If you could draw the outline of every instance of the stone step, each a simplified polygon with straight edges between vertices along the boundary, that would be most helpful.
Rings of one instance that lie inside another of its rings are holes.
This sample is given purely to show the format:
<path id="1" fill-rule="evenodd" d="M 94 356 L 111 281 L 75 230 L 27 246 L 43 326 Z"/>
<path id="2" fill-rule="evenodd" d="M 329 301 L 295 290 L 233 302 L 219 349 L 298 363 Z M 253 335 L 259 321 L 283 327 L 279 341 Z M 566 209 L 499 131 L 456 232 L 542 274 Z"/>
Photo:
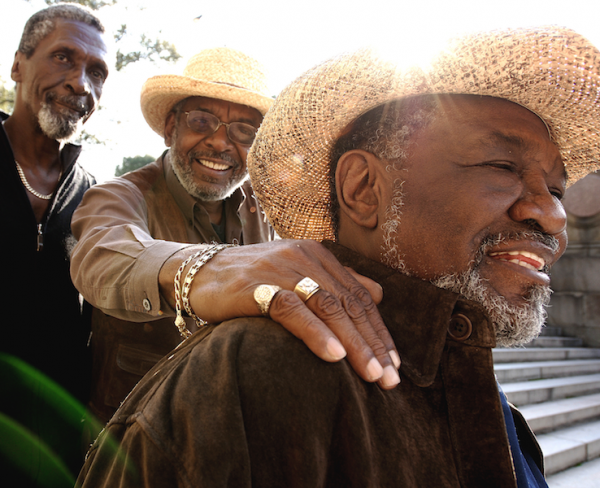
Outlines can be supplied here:
<path id="1" fill-rule="evenodd" d="M 558 347 L 581 347 L 583 343 L 582 339 L 573 337 L 547 336 L 540 336 L 528 343 L 527 346 L 536 347 L 545 347 L 549 348 Z"/>
<path id="2" fill-rule="evenodd" d="M 542 329 L 540 336 L 562 336 L 562 329 L 561 327 L 553 326 L 544 326 Z"/>
<path id="3" fill-rule="evenodd" d="M 497 348 L 493 349 L 494 364 L 512 362 L 546 361 L 556 361 L 566 359 L 581 359 L 600 358 L 600 348 L 587 348 L 579 347 L 571 348 L 567 347 L 561 348 L 549 348 L 528 347 L 524 348 Z"/>
<path id="4" fill-rule="evenodd" d="M 550 474 L 546 480 L 549 488 L 598 488 L 600 477 L 600 458 L 595 459 L 572 467 L 556 474 Z"/>
<path id="5" fill-rule="evenodd" d="M 544 454 L 546 476 L 559 472 L 585 462 L 593 460 L 600 457 L 600 420 L 597 420 L 562 429 L 546 434 L 537 435 L 537 438 Z M 600 486 L 600 476 L 596 480 L 598 484 L 594 486 Z M 574 486 L 581 487 L 577 484 L 563 486 Z"/>
<path id="6" fill-rule="evenodd" d="M 600 393 L 573 398 L 556 400 L 539 404 L 525 405 L 519 409 L 527 421 L 533 431 L 537 434 L 549 432 L 569 426 L 578 422 L 589 421 L 600 419 Z"/>
<path id="7" fill-rule="evenodd" d="M 600 359 L 577 359 L 579 360 L 557 361 L 539 361 L 512 363 L 502 363 L 494 365 L 494 369 L 498 382 L 502 385 L 513 382 L 571 376 L 575 376 L 600 373 Z"/>
<path id="8" fill-rule="evenodd" d="M 501 386 L 509 401 L 519 407 L 526 405 L 534 404 L 582 395 L 587 395 L 600 392 L 600 374 L 576 376 L 510 383 Z"/>

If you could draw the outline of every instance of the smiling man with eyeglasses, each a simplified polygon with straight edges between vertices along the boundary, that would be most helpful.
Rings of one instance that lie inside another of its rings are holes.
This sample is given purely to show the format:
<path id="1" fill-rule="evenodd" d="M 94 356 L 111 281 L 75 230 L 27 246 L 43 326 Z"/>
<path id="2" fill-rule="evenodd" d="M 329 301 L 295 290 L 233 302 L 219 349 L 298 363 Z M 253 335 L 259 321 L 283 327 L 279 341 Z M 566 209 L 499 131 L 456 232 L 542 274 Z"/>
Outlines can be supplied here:
<path id="1" fill-rule="evenodd" d="M 222 220 L 223 202 L 247 179 L 246 156 L 262 120 L 262 114 L 254 108 L 239 104 L 205 97 L 189 97 L 178 103 L 169 115 L 165 127 L 165 140 L 167 145 L 171 147 L 170 156 L 173 169 L 179 181 L 189 194 L 202 201 L 211 218 L 211 223 L 218 225 Z M 225 235 L 219 235 L 220 240 L 225 242 Z"/>
<path id="2" fill-rule="evenodd" d="M 216 323 L 238 316 L 268 315 L 302 340 L 318 357 L 331 362 L 347 357 L 360 376 L 387 389 L 398 385 L 399 356 L 373 302 L 381 299 L 381 287 L 369 279 L 351 274 L 319 242 L 304 240 L 276 240 L 249 183 L 246 158 L 267 110 L 273 104 L 262 65 L 241 52 L 226 48 L 204 50 L 190 59 L 182 76 L 163 75 L 150 78 L 142 89 L 141 108 L 147 122 L 164 140 L 168 148 L 158 160 L 145 167 L 91 189 L 73 218 L 73 233 L 79 241 L 72 255 L 71 272 L 75 286 L 95 308 L 92 319 L 94 368 L 91 409 L 106 422 L 133 387 L 154 364 L 205 322 Z M 284 180 L 278 191 L 288 191 Z"/>

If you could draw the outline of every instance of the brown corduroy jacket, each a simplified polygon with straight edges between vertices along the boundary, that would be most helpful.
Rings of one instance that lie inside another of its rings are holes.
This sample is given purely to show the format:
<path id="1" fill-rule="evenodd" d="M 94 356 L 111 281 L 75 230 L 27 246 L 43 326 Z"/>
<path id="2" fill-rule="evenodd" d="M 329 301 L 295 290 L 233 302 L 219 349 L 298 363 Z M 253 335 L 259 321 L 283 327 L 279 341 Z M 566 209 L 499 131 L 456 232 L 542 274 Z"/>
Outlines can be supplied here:
<path id="1" fill-rule="evenodd" d="M 85 487 L 376 487 L 517 487 L 492 361 L 493 329 L 480 307 L 426 282 L 410 278 L 341 247 L 329 245 L 341 262 L 378 281 L 384 287 L 384 298 L 379 308 L 401 354 L 401 384 L 390 392 L 360 380 L 346 360 L 329 364 L 314 356 L 303 343 L 272 321 L 261 318 L 241 318 L 199 331 L 159 364 L 137 385 L 92 448 L 78 481 Z M 522 448 L 528 450 L 541 468 L 542 454 L 528 427 L 516 417 Z"/>

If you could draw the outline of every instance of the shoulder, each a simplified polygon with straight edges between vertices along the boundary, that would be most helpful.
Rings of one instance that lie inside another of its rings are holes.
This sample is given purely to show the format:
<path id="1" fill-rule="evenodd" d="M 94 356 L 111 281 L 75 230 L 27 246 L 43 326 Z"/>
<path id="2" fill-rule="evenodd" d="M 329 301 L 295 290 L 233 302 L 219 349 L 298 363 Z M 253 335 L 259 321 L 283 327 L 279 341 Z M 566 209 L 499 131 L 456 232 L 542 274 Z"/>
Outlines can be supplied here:
<path id="1" fill-rule="evenodd" d="M 265 396 L 279 396 L 282 390 L 309 391 L 335 391 L 334 386 L 344 382 L 360 381 L 345 360 L 337 363 L 328 363 L 315 356 L 304 343 L 279 325 L 269 319 L 256 317 L 248 317 L 231 320 L 200 330 L 157 364 L 151 373 L 147 374 L 132 392 L 120 409 L 122 420 L 136 412 L 143 411 L 151 418 L 153 412 L 160 412 L 159 417 L 174 404 L 188 404 L 192 409 L 202 404 L 211 405 L 227 390 L 229 399 L 234 402 L 240 396 L 251 396 L 259 399 Z"/>
<path id="2" fill-rule="evenodd" d="M 147 190 L 164 181 L 164 172 L 161 158 L 142 167 L 134 171 L 128 173 L 116 179 L 120 179 L 131 182 L 143 191 Z"/>
<path id="3" fill-rule="evenodd" d="M 303 395 L 302 402 L 309 404 L 323 400 L 324 391 L 333 398 L 338 394 L 337 387 L 345 385 L 352 387 L 358 378 L 345 360 L 337 363 L 328 363 L 315 356 L 302 341 L 294 336 L 280 325 L 266 318 L 246 317 L 227 321 L 217 326 L 201 340 L 191 340 L 189 344 L 184 344 L 181 352 L 188 355 L 176 374 L 172 374 L 168 381 L 175 381 L 172 391 L 184 401 L 194 405 L 216 401 L 223 389 L 228 389 L 233 402 L 243 398 L 242 404 L 261 403 L 266 398 L 276 398 L 279 405 L 297 401 L 297 393 Z M 172 360 L 177 358 L 177 350 Z"/>
<path id="4" fill-rule="evenodd" d="M 162 175 L 162 168 L 157 161 L 155 161 L 137 170 L 95 185 L 87 192 L 85 197 L 86 201 L 99 198 L 105 199 L 112 195 L 120 200 L 140 200 L 160 182 Z"/>

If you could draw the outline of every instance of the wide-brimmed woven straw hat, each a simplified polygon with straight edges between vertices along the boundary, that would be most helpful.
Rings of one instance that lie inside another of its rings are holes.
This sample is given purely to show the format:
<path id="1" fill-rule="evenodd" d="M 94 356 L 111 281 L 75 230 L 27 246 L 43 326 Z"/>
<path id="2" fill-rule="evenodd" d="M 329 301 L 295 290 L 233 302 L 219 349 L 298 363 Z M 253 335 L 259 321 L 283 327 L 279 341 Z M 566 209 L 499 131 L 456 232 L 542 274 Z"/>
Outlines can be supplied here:
<path id="1" fill-rule="evenodd" d="M 540 116 L 548 126 L 551 138 L 557 144 L 566 165 L 571 183 L 600 167 L 600 53 L 590 42 L 571 30 L 558 27 L 544 27 L 532 29 L 519 29 L 473 34 L 453 41 L 425 67 L 401 68 L 367 50 L 339 56 L 316 67 L 301 76 L 284 89 L 265 118 L 248 157 L 248 166 L 254 190 L 269 220 L 280 236 L 287 238 L 335 239 L 330 213 L 329 165 L 331 148 L 348 124 L 374 107 L 398 98 L 426 94 L 472 94 L 498 97 L 518 103 Z"/>
<path id="2" fill-rule="evenodd" d="M 214 48 L 201 51 L 189 60 L 182 75 L 166 75 L 154 76 L 146 81 L 141 90 L 141 106 L 144 117 L 154 131 L 163 137 L 166 116 L 176 103 L 190 96 L 200 96 L 223 100 L 253 107 L 264 115 L 273 103 L 273 99 L 269 94 L 265 69 L 258 61 L 236 50 L 228 48 Z"/>

